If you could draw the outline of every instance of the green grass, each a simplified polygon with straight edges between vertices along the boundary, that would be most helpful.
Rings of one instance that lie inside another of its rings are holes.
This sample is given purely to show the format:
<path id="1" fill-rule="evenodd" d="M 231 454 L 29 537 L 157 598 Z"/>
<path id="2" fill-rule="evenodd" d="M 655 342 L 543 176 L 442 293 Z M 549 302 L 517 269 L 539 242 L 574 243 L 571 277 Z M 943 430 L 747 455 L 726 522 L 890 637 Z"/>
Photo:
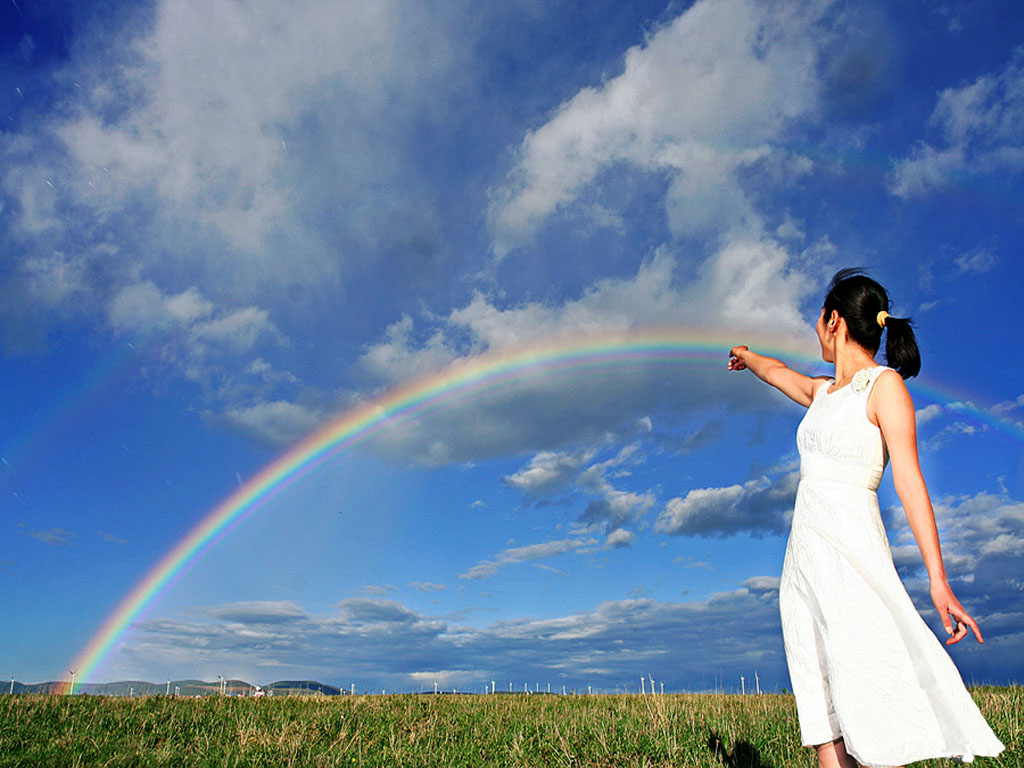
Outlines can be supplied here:
<path id="1" fill-rule="evenodd" d="M 0 696 L 0 766 L 542 766 L 610 768 L 614 766 L 677 766 L 716 768 L 782 768 L 817 765 L 811 750 L 800 747 L 794 698 L 784 695 L 737 696 L 729 695 L 601 696 L 419 696 L 411 695 L 252 699 L 210 697 L 201 699 L 26 696 Z M 978 758 L 975 766 L 1024 768 L 1021 714 L 1024 709 L 1024 688 L 975 688 L 972 695 L 1007 749 L 1000 758 Z M 948 761 L 937 760 L 914 764 L 921 766 L 953 765 Z"/>

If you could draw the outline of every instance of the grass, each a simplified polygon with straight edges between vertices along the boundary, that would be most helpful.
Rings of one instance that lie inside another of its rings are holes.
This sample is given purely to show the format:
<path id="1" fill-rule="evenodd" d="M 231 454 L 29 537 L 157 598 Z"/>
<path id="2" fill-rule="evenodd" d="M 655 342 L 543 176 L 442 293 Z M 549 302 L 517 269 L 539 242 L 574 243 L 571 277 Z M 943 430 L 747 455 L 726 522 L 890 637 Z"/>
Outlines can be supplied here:
<path id="1" fill-rule="evenodd" d="M 653 696 L 424 696 L 410 695 L 252 699 L 209 697 L 200 699 L 29 696 L 0 696 L 0 766 L 324 766 L 550 766 L 608 768 L 615 766 L 684 766 L 695 768 L 784 768 L 816 765 L 811 749 L 801 748 L 794 700 L 788 695 L 743 696 L 702 694 Z M 1024 740 L 1021 733 L 1024 687 L 976 688 L 972 692 L 987 720 L 1008 749 L 998 758 L 977 758 L 977 768 L 1004 767 L 1024 768 Z M 952 761 L 932 760 L 914 766 L 952 766 Z"/>

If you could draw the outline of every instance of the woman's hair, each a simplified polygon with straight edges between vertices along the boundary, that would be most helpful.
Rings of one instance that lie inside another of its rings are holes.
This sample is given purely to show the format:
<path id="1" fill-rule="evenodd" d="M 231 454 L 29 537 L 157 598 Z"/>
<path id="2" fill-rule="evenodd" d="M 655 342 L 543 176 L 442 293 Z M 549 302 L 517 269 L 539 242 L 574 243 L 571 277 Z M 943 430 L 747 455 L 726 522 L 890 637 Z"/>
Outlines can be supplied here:
<path id="1" fill-rule="evenodd" d="M 877 322 L 878 312 L 889 311 L 890 301 L 887 292 L 879 283 L 869 277 L 859 267 L 839 270 L 833 277 L 824 301 L 824 309 L 827 317 L 834 309 L 845 321 L 851 338 L 858 344 L 875 354 L 879 348 L 883 329 Z M 886 340 L 885 355 L 887 364 L 895 369 L 904 379 L 918 375 L 921 365 L 919 351 L 910 319 L 888 316 L 885 320 Z"/>

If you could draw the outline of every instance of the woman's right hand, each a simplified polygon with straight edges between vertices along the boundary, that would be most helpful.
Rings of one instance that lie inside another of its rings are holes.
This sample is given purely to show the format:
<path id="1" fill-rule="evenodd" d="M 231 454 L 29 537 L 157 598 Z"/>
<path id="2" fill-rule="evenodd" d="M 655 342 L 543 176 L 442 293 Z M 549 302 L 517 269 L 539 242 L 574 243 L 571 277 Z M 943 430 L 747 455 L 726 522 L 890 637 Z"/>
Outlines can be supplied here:
<path id="1" fill-rule="evenodd" d="M 742 357 L 743 352 L 749 351 L 747 345 L 740 345 L 730 349 L 730 357 L 728 365 L 728 370 L 745 370 L 747 366 Z"/>

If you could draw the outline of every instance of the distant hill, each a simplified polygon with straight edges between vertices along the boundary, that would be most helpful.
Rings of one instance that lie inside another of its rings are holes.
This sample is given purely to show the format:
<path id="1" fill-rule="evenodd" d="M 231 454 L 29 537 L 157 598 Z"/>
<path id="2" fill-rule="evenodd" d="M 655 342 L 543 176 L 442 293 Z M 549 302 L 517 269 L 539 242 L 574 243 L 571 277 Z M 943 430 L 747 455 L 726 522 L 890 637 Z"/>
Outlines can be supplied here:
<path id="1" fill-rule="evenodd" d="M 75 683 L 75 695 L 130 696 L 177 695 L 186 697 L 216 695 L 220 692 L 220 681 L 207 681 L 187 679 L 162 683 L 155 683 L 144 681 L 123 681 L 104 683 Z M 261 687 L 270 695 L 280 696 L 287 695 L 323 695 L 328 696 L 347 695 L 348 691 L 316 681 L 277 681 Z M 52 694 L 63 688 L 67 681 L 52 681 L 30 684 L 15 681 L 4 686 L 0 684 L 0 693 L 31 694 Z M 225 693 L 232 696 L 251 696 L 257 690 L 255 686 L 243 680 L 232 679 L 226 681 Z"/>

